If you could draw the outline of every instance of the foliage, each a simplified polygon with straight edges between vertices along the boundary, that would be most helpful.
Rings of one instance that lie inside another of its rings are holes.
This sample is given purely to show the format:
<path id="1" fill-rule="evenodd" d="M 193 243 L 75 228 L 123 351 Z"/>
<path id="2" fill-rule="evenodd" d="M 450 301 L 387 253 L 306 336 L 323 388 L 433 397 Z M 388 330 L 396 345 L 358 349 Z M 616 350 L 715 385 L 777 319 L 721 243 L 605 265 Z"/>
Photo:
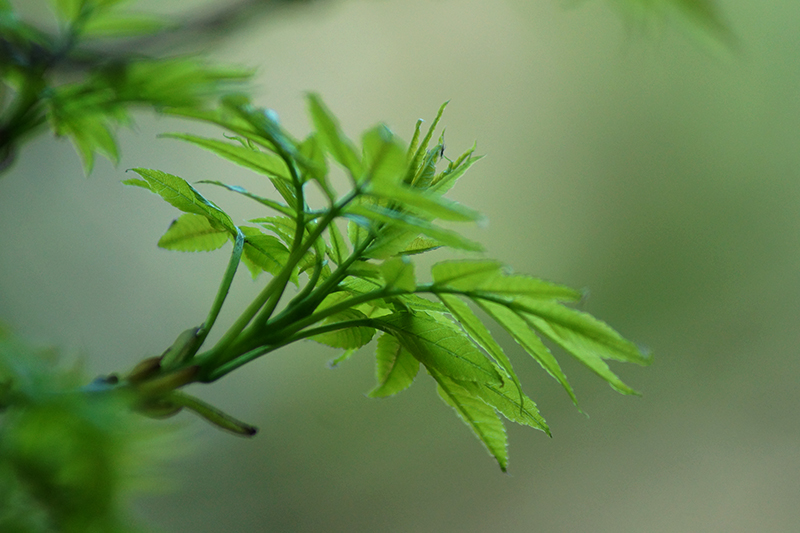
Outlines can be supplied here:
<path id="1" fill-rule="evenodd" d="M 306 338 L 344 351 L 341 361 L 376 337 L 376 385 L 370 397 L 391 396 L 411 386 L 421 366 L 434 378 L 440 395 L 476 434 L 504 471 L 507 466 L 506 435 L 500 417 L 550 433 L 534 402 L 526 396 L 508 356 L 473 310 L 474 305 L 503 327 L 546 372 L 559 382 L 577 405 L 576 397 L 556 358 L 542 339 L 559 346 L 623 394 L 635 393 L 608 368 L 607 359 L 647 365 L 649 359 L 604 323 L 565 304 L 580 299 L 580 293 L 566 287 L 513 272 L 499 262 L 481 257 L 441 261 L 431 268 L 432 283 L 418 283 L 412 256 L 447 248 L 479 253 L 480 245 L 443 226 L 441 222 L 475 222 L 481 215 L 444 195 L 479 158 L 471 148 L 452 161 L 445 158 L 443 137 L 434 143 L 434 133 L 445 105 L 424 134 L 419 121 L 409 145 L 382 124 L 363 132 L 360 149 L 343 134 L 336 119 L 316 94 L 307 98 L 314 131 L 303 140 L 294 140 L 268 111 L 255 107 L 244 97 L 227 97 L 216 110 L 176 110 L 170 112 L 215 123 L 233 134 L 227 141 L 182 134 L 171 134 L 263 175 L 282 197 L 283 202 L 268 200 L 234 185 L 209 182 L 245 196 L 271 211 L 249 221 L 255 225 L 238 227 L 226 213 L 180 177 L 150 169 L 132 169 L 140 176 L 124 182 L 150 190 L 183 212 L 160 240 L 161 247 L 185 251 L 214 250 L 226 240 L 233 241 L 232 258 L 217 300 L 220 306 L 240 259 L 256 277 L 263 270 L 274 277 L 217 344 L 201 351 L 202 340 L 213 325 L 218 308 L 212 309 L 208 320 L 188 337 L 193 346 L 178 357 L 162 357 L 159 370 L 141 383 L 182 373 L 177 386 L 193 381 L 212 382 L 260 356 Z M 349 188 L 343 195 L 335 192 L 329 177 L 328 160 L 334 161 L 347 173 Z M 314 186 L 327 198 L 325 208 L 308 206 L 308 188 Z M 281 309 L 277 306 L 293 282 L 297 292 Z M 168 406 L 172 401 L 168 386 L 158 404 Z"/>
<path id="2" fill-rule="evenodd" d="M 258 209 L 248 224 L 241 225 L 184 179 L 159 170 L 140 168 L 124 183 L 154 192 L 181 212 L 157 243 L 163 248 L 186 252 L 214 251 L 232 242 L 231 257 L 205 321 L 183 331 L 160 356 L 146 357 L 128 372 L 101 377 L 87 384 L 77 372 L 57 368 L 48 352 L 35 350 L 0 330 L 0 528 L 4 531 L 127 531 L 116 496 L 138 466 L 135 435 L 144 435 L 130 411 L 161 419 L 187 408 L 233 434 L 252 436 L 257 429 L 180 390 L 192 382 L 210 383 L 260 357 L 298 341 L 309 340 L 341 350 L 339 364 L 374 340 L 376 383 L 369 397 L 390 397 L 411 386 L 422 367 L 432 377 L 440 396 L 476 435 L 504 472 L 509 464 L 503 419 L 551 433 L 533 400 L 527 396 L 511 361 L 481 316 L 498 325 L 578 403 L 552 347 L 568 353 L 622 394 L 637 394 L 608 367 L 609 360 L 647 365 L 649 357 L 603 322 L 570 306 L 582 296 L 568 287 L 513 272 L 510 268 L 481 254 L 482 246 L 451 229 L 453 223 L 475 223 L 482 215 L 445 195 L 478 160 L 474 146 L 452 160 L 445 153 L 443 134 L 435 136 L 445 105 L 425 131 L 419 120 L 407 144 L 382 123 L 364 132 L 357 143 L 345 136 L 337 120 L 317 94 L 307 96 L 312 133 L 299 140 L 282 128 L 273 112 L 254 106 L 242 91 L 251 72 L 237 68 L 211 66 L 197 56 L 147 57 L 124 48 L 128 38 L 164 31 L 169 25 L 164 20 L 126 10 L 121 0 L 51 0 L 60 29 L 54 35 L 21 20 L 8 0 L 0 0 L 0 172 L 11 166 L 18 146 L 45 127 L 72 140 L 88 174 L 98 153 L 118 162 L 117 126 L 131 124 L 130 110 L 137 106 L 220 127 L 225 133 L 213 139 L 179 132 L 165 135 L 200 147 L 262 176 L 280 198 L 217 181 L 200 181 L 249 198 Z M 216 344 L 205 345 L 241 262 L 255 279 L 265 273 L 270 279 Z M 711 32 L 725 30 L 708 0 L 617 0 L 632 10 L 676 7 Z M 449 249 L 459 251 L 461 259 L 446 259 L 432 265 L 429 282 L 421 282 L 413 258 Z M 346 175 L 346 191 L 338 193 L 331 177 L 333 163 Z M 310 206 L 310 190 L 321 192 L 324 205 Z"/>

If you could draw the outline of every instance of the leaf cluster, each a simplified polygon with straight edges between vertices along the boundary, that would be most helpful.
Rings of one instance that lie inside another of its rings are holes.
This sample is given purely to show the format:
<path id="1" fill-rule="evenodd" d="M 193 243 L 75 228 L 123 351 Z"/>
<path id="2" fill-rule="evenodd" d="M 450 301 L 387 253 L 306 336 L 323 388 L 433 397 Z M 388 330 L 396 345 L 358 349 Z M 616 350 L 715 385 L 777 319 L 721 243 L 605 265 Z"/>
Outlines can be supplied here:
<path id="1" fill-rule="evenodd" d="M 404 142 L 382 123 L 362 133 L 359 147 L 343 133 L 336 118 L 317 95 L 310 94 L 307 105 L 314 131 L 299 141 L 283 129 L 272 112 L 253 106 L 245 97 L 228 97 L 214 110 L 176 109 L 172 113 L 215 124 L 230 132 L 224 140 L 185 134 L 167 135 L 201 147 L 261 175 L 281 200 L 216 181 L 204 181 L 250 199 L 265 213 L 241 226 L 184 179 L 158 170 L 134 168 L 139 177 L 124 182 L 154 192 L 182 212 L 158 242 L 161 247 L 181 251 L 211 251 L 232 240 L 235 248 L 217 300 L 220 307 L 240 260 L 255 278 L 265 272 L 270 278 L 265 287 L 216 345 L 202 350 L 202 341 L 220 310 L 216 306 L 195 333 L 195 344 L 184 356 L 157 361 L 169 372 L 192 372 L 187 381 L 211 382 L 261 356 L 305 338 L 342 350 L 339 363 L 376 338 L 376 385 L 370 397 L 389 397 L 411 386 L 421 367 L 435 380 L 440 396 L 475 433 L 504 471 L 508 467 L 507 444 L 502 418 L 550 433 L 534 402 L 524 392 L 511 361 L 474 309 L 479 309 L 514 338 L 524 351 L 561 385 L 576 404 L 578 399 L 547 342 L 564 350 L 623 394 L 635 394 L 607 365 L 608 360 L 647 364 L 650 359 L 606 324 L 568 305 L 582 296 L 570 288 L 513 272 L 501 263 L 481 256 L 481 246 L 443 224 L 478 221 L 482 215 L 444 195 L 479 158 L 472 147 L 452 161 L 444 155 L 444 137 L 433 137 L 446 103 L 425 132 L 418 120 L 410 143 Z M 431 269 L 432 283 L 419 283 L 412 258 L 442 248 L 459 250 L 473 257 L 437 262 Z M 329 177 L 329 164 L 338 165 L 347 175 L 348 191 L 337 193 Z M 308 206 L 308 187 L 315 187 L 327 201 L 323 209 Z"/>
<path id="2" fill-rule="evenodd" d="M 165 19 L 126 9 L 121 0 L 50 0 L 59 27 L 55 33 L 42 30 L 20 18 L 8 0 L 0 0 L 0 159 L 3 169 L 12 164 L 18 144 L 47 126 L 58 136 L 69 138 L 76 147 L 87 173 L 91 171 L 97 152 L 116 163 L 119 159 L 119 149 L 115 133 L 117 127 L 131 125 L 130 111 L 137 106 L 159 110 L 171 107 L 199 106 L 249 79 L 251 72 L 242 68 L 214 66 L 199 58 L 191 56 L 147 57 L 134 50 L 112 56 L 103 50 L 116 42 L 161 31 L 170 26 Z"/>

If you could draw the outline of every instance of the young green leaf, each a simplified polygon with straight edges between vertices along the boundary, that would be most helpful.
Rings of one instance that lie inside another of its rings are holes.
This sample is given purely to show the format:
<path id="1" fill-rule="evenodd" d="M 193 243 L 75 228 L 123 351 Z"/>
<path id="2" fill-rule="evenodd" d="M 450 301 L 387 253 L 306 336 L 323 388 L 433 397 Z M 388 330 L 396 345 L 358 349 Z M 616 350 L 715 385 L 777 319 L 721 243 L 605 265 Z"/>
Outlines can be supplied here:
<path id="1" fill-rule="evenodd" d="M 418 145 L 413 157 L 408 168 L 408 171 L 404 179 L 405 184 L 411 184 L 415 177 L 424 157 L 427 153 L 428 145 L 433 135 L 433 133 L 440 120 L 449 101 L 445 101 L 440 107 L 434 120 L 428 130 L 422 142 Z M 420 122 L 417 122 L 417 132 L 418 132 L 420 126 Z M 418 133 L 415 132 L 415 141 L 418 137 Z M 415 143 L 411 142 L 413 146 Z"/>
<path id="2" fill-rule="evenodd" d="M 315 341 L 335 348 L 350 349 L 356 349 L 361 347 L 368 343 L 373 337 L 375 333 L 375 328 L 356 326 L 335 330 L 308 337 Z M 342 322 L 365 319 L 368 317 L 363 313 L 355 309 L 347 309 L 328 318 L 321 323 L 320 326 L 332 325 Z"/>
<path id="3" fill-rule="evenodd" d="M 328 153 L 349 172 L 352 178 L 357 181 L 361 179 L 363 174 L 363 166 L 352 143 L 342 132 L 337 120 L 318 95 L 312 93 L 307 96 L 310 115 L 320 141 Z"/>
<path id="4" fill-rule="evenodd" d="M 502 385 L 503 380 L 490 361 L 481 353 L 464 333 L 447 321 L 438 320 L 428 313 L 413 313 L 400 312 L 374 319 L 379 328 L 396 336 L 402 345 L 418 360 L 427 367 L 447 376 L 460 381 L 472 381 Z"/>
<path id="5" fill-rule="evenodd" d="M 291 183 L 291 176 L 285 162 L 279 156 L 241 145 L 215 139 L 211 139 L 189 134 L 169 133 L 160 135 L 163 137 L 179 139 L 189 142 L 214 153 L 239 165 L 264 175 L 283 179 Z"/>
<path id="6" fill-rule="evenodd" d="M 510 334 L 547 372 L 561 384 L 577 407 L 577 399 L 571 386 L 555 358 L 547 347 L 536 334 L 530 328 L 527 322 L 517 314 L 503 305 L 478 299 L 476 303 Z"/>
<path id="7" fill-rule="evenodd" d="M 442 399 L 455 410 L 461 419 L 465 422 L 484 445 L 488 451 L 497 461 L 503 473 L 507 470 L 508 463 L 507 440 L 505 429 L 501 420 L 496 413 L 494 408 L 472 395 L 453 380 L 435 371 L 428 369 L 430 373 L 438 383 L 438 391 Z"/>
<path id="8" fill-rule="evenodd" d="M 334 263 L 340 266 L 345 261 L 350 254 L 348 247 L 338 227 L 334 221 L 328 227 L 330 242 L 329 256 Z"/>
<path id="9" fill-rule="evenodd" d="M 380 267 L 387 289 L 393 288 L 410 292 L 415 290 L 416 286 L 413 263 L 405 257 L 396 257 L 383 262 Z"/>
<path id="10" fill-rule="evenodd" d="M 274 275 L 279 274 L 288 260 L 289 252 L 285 245 L 274 236 L 264 234 L 256 228 L 244 226 L 240 228 L 246 239 L 244 249 L 243 260 L 251 272 L 254 279 L 264 270 Z M 293 274 L 292 280 L 297 283 L 297 275 Z"/>
<path id="11" fill-rule="evenodd" d="M 392 334 L 384 334 L 378 339 L 376 353 L 376 378 L 378 385 L 367 395 L 372 398 L 392 396 L 409 387 L 413 382 L 419 370 L 419 361 L 412 356 Z"/>
<path id="12" fill-rule="evenodd" d="M 295 212 L 292 208 L 280 203 L 257 195 L 249 192 L 241 187 L 228 185 L 219 181 L 209 180 L 201 180 L 196 183 L 211 184 L 225 188 L 233 192 L 235 192 L 282 213 L 288 216 L 293 216 Z"/>
<path id="13" fill-rule="evenodd" d="M 509 420 L 516 423 L 539 429 L 551 436 L 550 430 L 544 419 L 540 414 L 535 403 L 525 395 L 505 388 L 471 382 L 459 382 L 460 386 L 474 397 L 479 398 L 492 407 Z"/>
<path id="14" fill-rule="evenodd" d="M 496 261 L 480 259 L 481 260 L 468 260 L 446 261 L 435 264 L 432 269 L 435 286 L 475 293 L 488 293 L 506 298 L 521 299 L 575 301 L 581 298 L 581 293 L 570 288 L 527 276 L 508 273 L 502 264 Z"/>
<path id="15" fill-rule="evenodd" d="M 466 239 L 453 231 L 442 228 L 415 216 L 379 206 L 362 203 L 349 205 L 346 210 L 345 216 L 356 215 L 378 223 L 397 226 L 416 235 L 421 233 L 429 237 L 437 240 L 448 246 L 458 249 L 473 251 L 481 251 L 482 247 L 479 243 Z M 381 244 L 380 239 L 376 242 L 376 246 Z"/>
<path id="16" fill-rule="evenodd" d="M 205 216 L 187 213 L 174 220 L 167 231 L 158 242 L 158 246 L 165 249 L 188 252 L 207 251 L 216 250 L 225 244 L 229 238 L 228 231 L 213 226 Z"/>
<path id="17" fill-rule="evenodd" d="M 527 299 L 518 302 L 516 308 L 526 316 L 534 316 L 549 324 L 551 332 L 561 338 L 561 342 L 572 344 L 580 344 L 584 350 L 589 349 L 596 353 L 603 358 L 646 365 L 652 361 L 646 356 L 632 343 L 624 338 L 607 324 L 586 313 L 551 302 L 531 300 Z"/>
<path id="18" fill-rule="evenodd" d="M 215 226 L 227 229 L 231 234 L 236 235 L 236 227 L 228 215 L 214 204 L 205 198 L 182 178 L 157 170 L 138 168 L 131 169 L 141 176 L 148 184 L 151 191 L 159 195 L 170 204 L 182 211 L 199 215 L 206 217 Z"/>
<path id="19" fill-rule="evenodd" d="M 452 315 L 475 341 L 479 345 L 486 351 L 512 380 L 517 388 L 522 402 L 522 390 L 521 385 L 510 361 L 501 347 L 495 340 L 489 331 L 468 306 L 456 296 L 449 294 L 438 294 L 440 298 Z"/>
<path id="20" fill-rule="evenodd" d="M 444 261 L 433 265 L 431 270 L 435 286 L 438 287 L 454 289 L 460 291 L 478 290 L 484 282 L 500 275 L 503 265 L 496 260 L 482 260 Z"/>

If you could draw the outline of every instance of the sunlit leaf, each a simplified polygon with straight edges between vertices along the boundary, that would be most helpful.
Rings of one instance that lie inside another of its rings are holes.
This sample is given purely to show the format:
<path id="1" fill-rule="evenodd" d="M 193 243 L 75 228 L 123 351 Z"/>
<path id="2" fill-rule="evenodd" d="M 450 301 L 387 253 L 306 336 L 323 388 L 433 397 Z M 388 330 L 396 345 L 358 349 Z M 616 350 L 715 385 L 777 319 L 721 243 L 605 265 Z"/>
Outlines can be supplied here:
<path id="1" fill-rule="evenodd" d="M 167 231 L 158 242 L 159 247 L 172 250 L 191 252 L 216 250 L 225 244 L 229 238 L 228 230 L 220 229 L 212 225 L 206 217 L 199 215 L 187 213 L 174 220 Z"/>
<path id="2" fill-rule="evenodd" d="M 398 257 L 384 261 L 381 265 L 381 272 L 386 284 L 386 288 L 394 288 L 406 291 L 413 291 L 416 287 L 416 281 L 414 273 L 414 265 L 406 258 Z"/>
<path id="3" fill-rule="evenodd" d="M 229 216 L 214 204 L 205 198 L 182 178 L 157 170 L 138 168 L 131 169 L 141 176 L 149 185 L 151 191 L 159 195 L 170 204 L 182 211 L 205 216 L 213 224 L 226 229 L 233 234 L 236 235 L 236 228 Z"/>
<path id="4" fill-rule="evenodd" d="M 312 336 L 311 339 L 323 344 L 336 348 L 353 349 L 359 348 L 369 342 L 375 334 L 375 328 L 360 326 L 351 327 L 353 326 Z M 321 326 L 330 325 L 353 320 L 359 320 L 367 318 L 365 314 L 355 309 L 349 309 L 331 316 L 320 324 Z"/>
<path id="5" fill-rule="evenodd" d="M 475 341 L 480 346 L 486 351 L 512 380 L 521 395 L 521 385 L 510 361 L 501 347 L 495 340 L 487 328 L 465 303 L 456 296 L 447 294 L 439 294 L 439 297 L 452 315 Z"/>
<path id="6" fill-rule="evenodd" d="M 400 343 L 397 338 L 389 334 L 384 334 L 378 339 L 376 351 L 376 379 L 379 385 L 369 393 L 369 397 L 385 397 L 394 395 L 409 387 L 413 382 L 419 370 L 419 361 L 412 356 Z"/>
<path id="7" fill-rule="evenodd" d="M 488 451 L 497 461 L 502 471 L 506 472 L 508 464 L 507 439 L 503 423 L 496 413 L 494 408 L 472 395 L 456 382 L 437 372 L 429 369 L 430 373 L 438 383 L 438 390 L 441 398 L 454 409 L 461 419 L 465 422 L 484 445 Z"/>
<path id="8" fill-rule="evenodd" d="M 376 319 L 388 332 L 397 337 L 401 344 L 417 359 L 427 367 L 454 379 L 465 381 L 475 381 L 501 385 L 503 380 L 491 363 L 474 345 L 466 335 L 455 327 L 437 319 L 426 313 L 396 313 Z"/>
<path id="9" fill-rule="evenodd" d="M 480 300 L 476 302 L 485 311 L 513 337 L 525 350 L 534 359 L 554 378 L 561 384 L 576 405 L 577 401 L 573 390 L 561 368 L 555 358 L 547 347 L 530 327 L 527 322 L 513 311 L 500 304 Z"/>

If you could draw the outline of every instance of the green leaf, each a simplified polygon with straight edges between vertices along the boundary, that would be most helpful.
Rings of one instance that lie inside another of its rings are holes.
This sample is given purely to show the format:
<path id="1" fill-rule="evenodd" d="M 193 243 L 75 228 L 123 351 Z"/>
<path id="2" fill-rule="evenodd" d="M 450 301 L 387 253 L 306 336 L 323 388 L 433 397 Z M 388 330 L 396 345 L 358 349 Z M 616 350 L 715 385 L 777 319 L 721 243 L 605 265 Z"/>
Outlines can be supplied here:
<path id="1" fill-rule="evenodd" d="M 442 247 L 442 243 L 436 240 L 420 236 L 417 236 L 407 245 L 397 253 L 401 255 L 413 255 L 420 254 L 435 250 Z"/>
<path id="2" fill-rule="evenodd" d="M 517 298 L 522 297 L 536 299 L 570 301 L 580 300 L 581 294 L 573 289 L 528 276 L 512 274 L 505 272 L 506 268 L 499 262 L 481 259 L 471 260 L 445 261 L 434 265 L 432 269 L 435 285 L 461 291 L 488 293 L 505 297 Z"/>
<path id="3" fill-rule="evenodd" d="M 315 134 L 310 134 L 299 147 L 299 151 L 306 159 L 307 163 L 304 168 L 305 172 L 303 180 L 304 182 L 312 179 L 316 181 L 326 196 L 330 201 L 334 201 L 337 196 L 328 179 L 328 169 L 326 160 L 318 139 Z"/>
<path id="4" fill-rule="evenodd" d="M 214 139 L 205 138 L 189 134 L 168 133 L 160 135 L 163 137 L 180 139 L 197 145 L 237 164 L 261 174 L 286 180 L 291 184 L 291 176 L 285 162 L 279 156 L 244 146 Z"/>
<path id="5" fill-rule="evenodd" d="M 401 312 L 375 319 L 376 324 L 382 324 L 382 329 L 397 337 L 403 346 L 418 360 L 427 367 L 452 378 L 462 381 L 472 381 L 502 385 L 503 380 L 492 364 L 474 345 L 466 335 L 449 321 L 437 319 L 428 313 L 409 313 Z"/>
<path id="6" fill-rule="evenodd" d="M 401 143 L 387 127 L 381 124 L 369 130 L 362 136 L 363 158 L 363 165 L 366 169 L 371 188 L 376 190 L 379 186 L 391 188 L 402 179 L 407 167 L 405 150 Z"/>
<path id="7" fill-rule="evenodd" d="M 484 445 L 488 451 L 497 461 L 503 473 L 507 470 L 508 463 L 507 440 L 505 429 L 501 420 L 496 413 L 494 408 L 474 396 L 454 381 L 439 373 L 428 369 L 430 373 L 438 383 L 438 391 L 442 399 L 455 410 L 459 416 L 470 428 Z"/>
<path id="8" fill-rule="evenodd" d="M 288 216 L 293 216 L 295 212 L 292 208 L 280 203 L 257 195 L 249 192 L 243 188 L 238 186 L 232 186 L 219 181 L 209 180 L 201 180 L 196 183 L 211 184 L 222 187 L 256 201 L 261 204 L 280 212 Z"/>
<path id="9" fill-rule="evenodd" d="M 577 399 L 571 386 L 555 358 L 547 347 L 536 334 L 530 328 L 527 322 L 513 311 L 500 304 L 482 300 L 475 301 L 485 311 L 499 324 L 510 333 L 517 343 L 525 349 L 528 354 L 532 357 L 554 378 L 561 384 L 577 407 Z"/>
<path id="10" fill-rule="evenodd" d="M 422 162 L 424 157 L 427 153 L 428 145 L 432 137 L 434 131 L 440 120 L 449 101 L 445 101 L 440 107 L 435 118 L 427 132 L 425 137 L 422 142 L 418 145 L 413 157 L 411 160 L 404 182 L 408 184 L 412 183 Z M 418 131 L 420 124 L 418 121 L 417 126 Z M 415 139 L 419 137 L 415 132 Z"/>
<path id="11" fill-rule="evenodd" d="M 450 190 L 457 180 L 466 173 L 472 165 L 480 160 L 485 156 L 480 156 L 472 157 L 471 155 L 475 148 L 475 146 L 463 155 L 464 159 L 459 158 L 454 165 L 450 166 L 445 170 L 433 178 L 429 190 L 442 194 Z"/>
<path id="12" fill-rule="evenodd" d="M 85 173 L 89 174 L 93 168 L 95 151 L 103 154 L 114 164 L 119 163 L 119 150 L 115 139 L 106 116 L 96 113 L 81 112 L 69 113 L 54 108 L 52 117 L 54 129 L 57 135 L 68 136 L 73 143 L 81 158 Z"/>
<path id="13" fill-rule="evenodd" d="M 159 32 L 171 26 L 166 20 L 157 16 L 141 13 L 120 13 L 113 12 L 99 14 L 90 18 L 81 28 L 81 38 L 119 38 L 145 35 Z"/>
<path id="14" fill-rule="evenodd" d="M 389 289 L 393 288 L 411 292 L 416 289 L 416 282 L 413 263 L 405 257 L 399 257 L 385 260 L 380 267 L 382 275 L 386 283 L 386 288 Z"/>
<path id="15" fill-rule="evenodd" d="M 487 280 L 494 278 L 500 274 L 503 267 L 502 263 L 492 260 L 467 260 L 463 261 L 446 261 L 435 264 L 431 270 L 435 287 L 445 287 L 461 291 L 468 291 L 477 289 Z"/>
<path id="16" fill-rule="evenodd" d="M 411 208 L 428 218 L 433 219 L 437 218 L 445 220 L 466 222 L 480 220 L 483 216 L 478 212 L 456 202 L 435 195 L 427 194 L 421 190 L 402 185 L 397 185 L 386 182 L 371 182 L 366 192 L 373 196 L 398 202 L 405 208 Z"/>
<path id="17" fill-rule="evenodd" d="M 517 388 L 522 402 L 522 390 L 521 385 L 510 361 L 501 347 L 495 340 L 487 328 L 465 303 L 455 296 L 447 294 L 438 294 L 440 298 L 452 315 L 475 341 L 480 346 L 489 354 L 512 380 Z"/>
<path id="18" fill-rule="evenodd" d="M 473 396 L 479 398 L 492 407 L 509 420 L 516 423 L 539 429 L 552 436 L 544 418 L 541 416 L 535 403 L 527 396 L 505 388 L 471 382 L 459 382 L 459 385 Z"/>
<path id="19" fill-rule="evenodd" d="M 419 361 L 412 356 L 400 343 L 397 338 L 389 334 L 384 334 L 378 339 L 376 353 L 376 379 L 379 385 L 367 395 L 372 398 L 392 396 L 409 387 L 413 382 L 419 370 Z"/>
<path id="20" fill-rule="evenodd" d="M 192 214 L 183 214 L 178 219 L 174 220 L 167 231 L 158 242 L 158 246 L 165 249 L 189 252 L 206 251 L 216 250 L 225 244 L 229 237 L 228 231 L 216 228 L 204 216 Z"/>
<path id="21" fill-rule="evenodd" d="M 355 326 L 328 332 L 308 337 L 315 341 L 335 348 L 350 349 L 356 349 L 362 347 L 370 341 L 376 332 L 374 328 L 359 326 Z M 368 317 L 363 313 L 355 309 L 348 309 L 327 318 L 319 325 L 323 326 L 356 320 L 366 319 Z"/>
<path id="22" fill-rule="evenodd" d="M 351 141 L 343 134 L 337 120 L 325 105 L 319 96 L 313 93 L 308 95 L 309 112 L 320 142 L 326 150 L 336 161 L 349 171 L 352 178 L 357 181 L 361 179 L 363 172 L 362 164 Z"/>
<path id="23" fill-rule="evenodd" d="M 231 234 L 236 235 L 236 227 L 228 215 L 214 204 L 205 198 L 182 178 L 157 170 L 138 168 L 131 169 L 141 176 L 148 184 L 151 191 L 159 195 L 170 204 L 182 211 L 205 216 L 213 225 L 227 229 Z"/>
<path id="24" fill-rule="evenodd" d="M 256 278 L 261 271 L 265 271 L 275 275 L 279 274 L 288 260 L 289 252 L 285 245 L 274 236 L 264 234 L 256 228 L 244 226 L 240 228 L 246 238 L 244 249 L 243 260 L 251 272 L 252 277 Z M 292 281 L 297 283 L 297 274 L 293 272 Z"/>
<path id="25" fill-rule="evenodd" d="M 331 245 L 329 255 L 331 259 L 335 264 L 340 265 L 345 261 L 350 254 L 349 249 L 338 227 L 334 221 L 328 227 L 329 236 Z"/>
<path id="26" fill-rule="evenodd" d="M 595 349 L 596 345 L 580 335 L 566 328 L 556 326 L 534 316 L 526 315 L 526 320 L 540 332 L 574 356 L 588 368 L 610 384 L 612 388 L 623 394 L 638 395 L 639 393 L 622 382 L 620 378 L 613 373 Z"/>
<path id="27" fill-rule="evenodd" d="M 344 216 L 356 215 L 384 224 L 395 225 L 410 232 L 420 233 L 437 240 L 450 247 L 471 251 L 482 251 L 482 246 L 459 235 L 455 232 L 434 225 L 427 221 L 408 214 L 381 207 L 376 205 L 364 204 L 354 205 L 347 206 L 347 212 Z M 375 245 L 381 245 L 380 240 Z"/>
<path id="28" fill-rule="evenodd" d="M 604 358 L 644 365 L 651 364 L 651 359 L 640 351 L 633 343 L 625 339 L 617 332 L 607 324 L 586 313 L 551 302 L 525 300 L 517 305 L 518 309 L 526 315 L 540 318 L 551 326 L 556 334 L 566 343 L 569 338 L 571 343 L 578 343 L 585 349 L 589 349 Z"/>

